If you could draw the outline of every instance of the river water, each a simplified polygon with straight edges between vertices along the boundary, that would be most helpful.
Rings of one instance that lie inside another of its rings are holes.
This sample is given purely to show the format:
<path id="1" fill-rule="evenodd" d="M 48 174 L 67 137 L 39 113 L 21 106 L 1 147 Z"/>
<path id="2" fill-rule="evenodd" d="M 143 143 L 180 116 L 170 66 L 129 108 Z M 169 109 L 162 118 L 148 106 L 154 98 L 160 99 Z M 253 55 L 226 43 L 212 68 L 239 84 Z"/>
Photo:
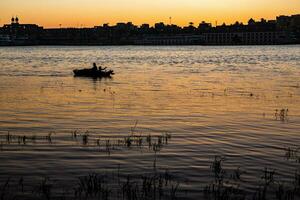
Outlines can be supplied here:
<path id="1" fill-rule="evenodd" d="M 104 47 L 0 47 L 0 133 L 1 137 L 0 162 L 0 179 L 2 184 L 9 177 L 22 177 L 29 182 L 44 176 L 50 177 L 55 180 L 66 182 L 82 175 L 118 169 L 125 174 L 135 173 L 140 174 L 153 170 L 154 161 L 157 169 L 170 171 L 180 183 L 179 188 L 183 189 L 182 198 L 202 199 L 202 188 L 213 180 L 211 166 L 216 155 L 224 157 L 223 168 L 227 170 L 227 176 L 239 167 L 243 171 L 241 188 L 250 193 L 254 191 L 261 181 L 261 176 L 265 167 L 276 170 L 277 181 L 292 182 L 295 171 L 300 164 L 286 158 L 286 148 L 297 148 L 300 143 L 300 46 L 292 46 L 203 47 L 199 46 L 145 47 L 140 46 Z M 164 144 L 160 151 L 154 152 L 152 148 L 142 147 L 116 147 L 107 152 L 95 144 L 102 138 L 124 137 L 131 134 L 155 137 L 159 135 L 170 136 L 168 144 Z M 90 67 L 93 62 L 114 70 L 115 74 L 112 79 L 73 78 L 72 69 Z M 91 141 L 87 144 L 82 144 L 84 134 L 88 134 Z M 27 136 L 25 143 L 20 137 Z M 74 131 L 79 135 L 74 138 Z M 284 114 L 279 116 L 283 108 Z"/>

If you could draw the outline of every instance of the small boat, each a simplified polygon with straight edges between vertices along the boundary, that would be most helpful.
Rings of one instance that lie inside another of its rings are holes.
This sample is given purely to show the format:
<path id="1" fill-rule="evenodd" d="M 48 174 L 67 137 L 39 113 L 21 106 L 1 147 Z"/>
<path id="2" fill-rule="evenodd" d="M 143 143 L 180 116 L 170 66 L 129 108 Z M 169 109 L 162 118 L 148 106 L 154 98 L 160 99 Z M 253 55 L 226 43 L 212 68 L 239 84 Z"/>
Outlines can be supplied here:
<path id="1" fill-rule="evenodd" d="M 99 70 L 95 63 L 93 68 L 77 69 L 73 70 L 75 78 L 76 77 L 84 77 L 101 78 L 111 78 L 112 75 L 114 75 L 114 71 L 112 70 L 108 70 L 105 68 L 99 67 Z"/>

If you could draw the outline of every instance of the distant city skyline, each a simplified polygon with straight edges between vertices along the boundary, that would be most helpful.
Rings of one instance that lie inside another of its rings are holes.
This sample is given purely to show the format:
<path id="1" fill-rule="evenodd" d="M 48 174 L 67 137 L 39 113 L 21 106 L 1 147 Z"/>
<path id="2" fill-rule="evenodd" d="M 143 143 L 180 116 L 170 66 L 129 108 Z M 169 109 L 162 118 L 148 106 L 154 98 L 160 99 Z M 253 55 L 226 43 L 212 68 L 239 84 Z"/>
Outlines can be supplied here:
<path id="1" fill-rule="evenodd" d="M 112 0 L 108 1 L 102 0 L 46 0 L 42 1 L 32 0 L 1 0 L 0 5 L 0 27 L 4 24 L 10 23 L 10 18 L 14 16 L 18 16 L 22 23 L 31 23 L 38 24 L 47 28 L 56 27 L 91 27 L 107 23 L 114 25 L 119 22 L 132 22 L 138 25 L 145 23 L 152 25 L 157 22 L 163 22 L 166 24 L 170 23 L 170 16 L 173 24 L 181 26 L 186 26 L 190 22 L 194 22 L 196 26 L 200 21 L 206 21 L 215 25 L 217 22 L 219 25 L 223 23 L 230 24 L 239 21 L 245 23 L 251 18 L 258 20 L 261 18 L 270 19 L 274 19 L 279 15 L 289 15 L 298 14 L 300 9 L 300 0 L 270 0 L 266 1 L 258 0 L 185 0 L 146 0 L 142 1 L 132 0 Z"/>

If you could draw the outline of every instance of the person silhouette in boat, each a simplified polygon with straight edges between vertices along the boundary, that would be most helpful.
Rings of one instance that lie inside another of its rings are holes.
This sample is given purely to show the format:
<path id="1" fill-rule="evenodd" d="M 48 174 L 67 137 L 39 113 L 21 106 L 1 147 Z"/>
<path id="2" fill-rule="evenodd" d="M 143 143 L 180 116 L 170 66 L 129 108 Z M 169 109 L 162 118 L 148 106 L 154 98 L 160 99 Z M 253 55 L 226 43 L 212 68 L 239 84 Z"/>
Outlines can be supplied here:
<path id="1" fill-rule="evenodd" d="M 96 63 L 93 63 L 93 68 L 92 69 L 93 71 L 97 71 L 98 68 L 97 67 Z"/>
<path id="2" fill-rule="evenodd" d="M 93 63 L 93 67 L 92 70 L 95 71 L 99 70 L 99 72 L 102 72 L 106 70 L 107 68 L 106 67 L 102 68 L 101 66 L 97 67 L 96 63 Z"/>
<path id="3" fill-rule="evenodd" d="M 99 71 L 102 72 L 106 70 L 107 68 L 108 67 L 101 68 L 103 67 L 99 66 Z"/>

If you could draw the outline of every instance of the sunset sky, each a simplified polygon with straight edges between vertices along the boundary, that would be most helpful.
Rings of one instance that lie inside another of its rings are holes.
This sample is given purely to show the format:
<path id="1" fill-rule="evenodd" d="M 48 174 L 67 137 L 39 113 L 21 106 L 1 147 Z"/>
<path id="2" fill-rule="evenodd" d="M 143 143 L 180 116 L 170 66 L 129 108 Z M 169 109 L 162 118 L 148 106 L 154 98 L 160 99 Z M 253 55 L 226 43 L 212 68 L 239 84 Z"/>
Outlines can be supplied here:
<path id="1" fill-rule="evenodd" d="M 273 19 L 279 15 L 300 14 L 300 0 L 0 0 L 0 25 L 10 23 L 10 18 L 14 15 L 18 15 L 21 20 L 20 23 L 34 23 L 46 27 L 58 27 L 60 23 L 64 27 L 78 27 L 82 26 L 89 27 L 106 23 L 114 24 L 117 22 L 125 22 L 130 21 L 136 24 L 162 22 L 169 23 L 169 17 L 172 16 L 172 23 L 183 26 L 191 22 L 197 24 L 203 20 L 215 24 L 216 20 L 220 24 L 224 22 L 231 23 L 237 21 L 247 22 L 249 18 L 259 19 L 262 17 L 268 19 Z"/>

